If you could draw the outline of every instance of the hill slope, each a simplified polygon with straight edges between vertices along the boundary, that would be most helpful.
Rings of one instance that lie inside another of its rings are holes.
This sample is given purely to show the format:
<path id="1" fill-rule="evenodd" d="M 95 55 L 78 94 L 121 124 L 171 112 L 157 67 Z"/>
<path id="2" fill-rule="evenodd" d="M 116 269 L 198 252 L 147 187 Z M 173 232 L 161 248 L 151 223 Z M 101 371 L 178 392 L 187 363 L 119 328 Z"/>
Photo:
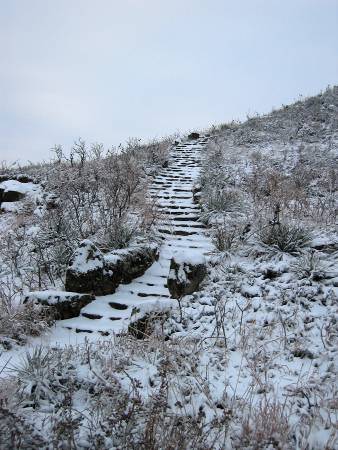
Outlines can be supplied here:
<path id="1" fill-rule="evenodd" d="M 48 448 L 49 441 L 57 448 L 252 449 L 337 449 L 338 377 L 338 254 L 337 207 L 338 89 L 333 88 L 320 95 L 281 109 L 265 116 L 253 118 L 242 124 L 228 124 L 209 131 L 208 145 L 201 151 L 202 167 L 195 193 L 200 190 L 200 221 L 206 225 L 216 249 L 208 254 L 208 275 L 199 291 L 178 300 L 160 303 L 135 317 L 148 321 L 150 332 L 140 340 L 128 333 L 75 346 L 42 348 L 36 345 L 31 356 L 27 356 L 13 376 L 4 367 L 0 395 L 0 448 Z M 174 209 L 176 193 L 169 193 L 172 198 L 164 199 Z M 179 171 L 182 178 L 185 161 L 182 154 Z"/>

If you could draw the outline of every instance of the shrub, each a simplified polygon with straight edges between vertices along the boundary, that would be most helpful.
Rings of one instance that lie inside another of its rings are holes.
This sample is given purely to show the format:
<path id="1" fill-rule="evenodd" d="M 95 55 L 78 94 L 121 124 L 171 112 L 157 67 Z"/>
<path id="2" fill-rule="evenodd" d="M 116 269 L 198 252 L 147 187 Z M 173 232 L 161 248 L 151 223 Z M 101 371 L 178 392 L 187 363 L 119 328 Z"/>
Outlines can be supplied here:
<path id="1" fill-rule="evenodd" d="M 304 253 L 298 260 L 293 263 L 292 268 L 295 273 L 301 278 L 307 278 L 311 280 L 317 281 L 325 277 L 325 272 L 326 266 L 323 262 L 319 255 L 313 250 L 309 252 Z"/>
<path id="2" fill-rule="evenodd" d="M 0 406 L 0 449 L 31 450 L 39 448 L 46 448 L 48 444 L 38 431 L 32 425 L 27 423 L 23 417 L 14 412 Z"/>
<path id="3" fill-rule="evenodd" d="M 28 336 L 38 336 L 50 326 L 53 322 L 53 318 L 49 310 L 42 306 L 32 305 L 30 304 L 24 305 L 10 294 L 4 288 L 0 287 L 0 345 L 3 349 L 7 350 L 11 349 L 14 344 L 25 344 Z"/>
<path id="4" fill-rule="evenodd" d="M 217 225 L 213 230 L 213 236 L 212 240 L 216 248 L 221 252 L 228 251 L 233 247 L 235 243 L 238 236 L 238 229 L 235 227 L 226 227 L 226 225 Z"/>
<path id="5" fill-rule="evenodd" d="M 243 448 L 262 449 L 274 448 L 283 449 L 291 449 L 290 444 L 291 430 L 287 414 L 285 410 L 284 405 L 280 404 L 276 401 L 269 401 L 265 399 L 257 407 L 252 409 L 248 415 L 244 419 L 242 425 L 242 432 L 239 439 L 234 448 L 239 449 Z"/>
<path id="6" fill-rule="evenodd" d="M 241 201 L 241 197 L 239 192 L 233 189 L 212 189 L 206 189 L 203 195 L 204 199 L 204 203 L 206 207 L 209 211 L 218 212 L 222 212 L 231 211 L 235 209 L 240 205 Z"/>
<path id="7" fill-rule="evenodd" d="M 261 241 L 266 245 L 279 249 L 280 251 L 292 254 L 300 252 L 298 251 L 308 244 L 310 240 L 310 235 L 307 230 L 300 226 L 292 225 L 284 223 L 285 224 L 274 224 L 264 228 L 260 231 L 259 236 Z"/>

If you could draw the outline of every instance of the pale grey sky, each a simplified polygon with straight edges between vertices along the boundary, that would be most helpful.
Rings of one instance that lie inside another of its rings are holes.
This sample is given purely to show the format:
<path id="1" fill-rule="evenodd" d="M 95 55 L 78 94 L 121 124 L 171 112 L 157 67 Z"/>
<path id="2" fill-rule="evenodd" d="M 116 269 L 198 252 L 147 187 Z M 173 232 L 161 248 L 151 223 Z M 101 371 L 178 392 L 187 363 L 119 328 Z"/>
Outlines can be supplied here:
<path id="1" fill-rule="evenodd" d="M 48 160 L 52 145 L 60 142 L 67 150 L 79 136 L 89 142 L 102 142 L 107 146 L 116 145 L 130 137 L 151 138 L 245 117 L 255 112 L 262 113 L 294 100 L 300 95 L 313 95 L 331 85 L 338 84 L 338 0 L 79 0 L 0 0 L 0 160 Z"/>

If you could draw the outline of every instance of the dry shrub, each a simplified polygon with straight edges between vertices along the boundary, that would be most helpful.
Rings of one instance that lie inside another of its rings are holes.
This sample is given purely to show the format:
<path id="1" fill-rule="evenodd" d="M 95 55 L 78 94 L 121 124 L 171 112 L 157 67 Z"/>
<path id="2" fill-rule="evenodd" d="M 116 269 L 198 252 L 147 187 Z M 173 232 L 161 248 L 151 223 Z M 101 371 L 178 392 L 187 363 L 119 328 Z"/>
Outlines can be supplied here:
<path id="1" fill-rule="evenodd" d="M 257 450 L 269 448 L 283 450 L 290 450 L 293 448 L 290 444 L 291 438 L 291 432 L 287 414 L 283 405 L 274 400 L 263 399 L 257 407 L 253 407 L 245 417 L 242 423 L 242 429 L 235 449 L 248 449 Z"/>
<path id="2" fill-rule="evenodd" d="M 16 344 L 22 345 L 26 343 L 28 336 L 38 336 L 48 328 L 53 322 L 53 318 L 50 312 L 46 307 L 30 304 L 25 304 L 8 294 L 2 287 L 0 290 L 0 345 L 3 349 L 8 350 L 10 349 Z"/>
<path id="3" fill-rule="evenodd" d="M 236 209 L 240 206 L 241 202 L 241 195 L 239 191 L 230 188 L 226 189 L 219 189 L 211 187 L 204 191 L 203 196 L 203 203 L 209 211 L 216 212 L 225 212 L 232 211 Z"/>
<path id="4" fill-rule="evenodd" d="M 35 450 L 38 448 L 47 448 L 47 443 L 38 431 L 21 416 L 14 412 L 0 406 L 0 450 L 7 450 L 11 449 L 16 450 Z"/>
<path id="5" fill-rule="evenodd" d="M 216 248 L 221 252 L 228 251 L 232 250 L 239 242 L 239 241 L 243 240 L 245 235 L 246 229 L 242 224 L 228 224 L 224 223 L 222 224 L 218 224 L 213 227 L 213 231 L 212 240 Z"/>
<path id="6" fill-rule="evenodd" d="M 220 448 L 228 428 L 229 411 L 215 409 L 206 413 L 205 409 L 213 403 L 205 378 L 196 371 L 199 355 L 194 341 L 185 341 L 185 345 L 157 337 L 139 341 L 128 335 L 120 335 L 115 341 L 92 344 L 74 348 L 49 350 L 38 348 L 26 355 L 17 369 L 16 374 L 20 389 L 15 397 L 24 407 L 31 406 L 37 411 L 49 404 L 53 412 L 45 418 L 44 425 L 54 448 L 75 448 L 80 442 L 86 442 L 87 448 L 108 449 L 112 448 L 131 449 L 197 449 Z M 145 363 L 156 364 L 157 370 L 142 381 L 133 377 L 133 368 L 138 367 L 132 361 L 143 356 Z M 186 401 L 187 394 L 203 400 L 201 405 L 190 409 Z M 77 409 L 75 401 L 80 398 L 86 398 L 86 408 Z M 19 433 L 11 421 L 8 428 L 12 427 L 14 436 Z M 32 429 L 28 437 L 33 438 Z M 80 364 L 81 370 L 74 369 Z M 144 388 L 149 392 L 146 396 Z"/>

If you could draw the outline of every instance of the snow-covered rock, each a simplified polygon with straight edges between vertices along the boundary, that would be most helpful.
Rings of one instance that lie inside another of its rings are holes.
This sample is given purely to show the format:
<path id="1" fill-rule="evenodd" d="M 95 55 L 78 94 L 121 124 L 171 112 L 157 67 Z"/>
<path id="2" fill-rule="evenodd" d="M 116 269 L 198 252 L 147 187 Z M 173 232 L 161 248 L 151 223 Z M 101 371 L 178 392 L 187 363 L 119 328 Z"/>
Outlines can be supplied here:
<path id="1" fill-rule="evenodd" d="M 108 273 L 112 273 L 114 280 L 117 284 L 124 283 L 130 283 L 133 279 L 142 275 L 158 258 L 158 249 L 156 245 L 142 245 L 119 250 L 115 250 L 109 253 L 104 256 L 105 264 L 105 268 Z"/>
<path id="2" fill-rule="evenodd" d="M 24 300 L 24 304 L 31 303 L 38 303 L 46 306 L 50 306 L 54 311 L 57 319 L 67 319 L 79 316 L 80 310 L 95 298 L 93 295 L 78 293 L 48 290 L 47 290 L 45 291 L 41 291 L 31 292 L 27 294 Z"/>
<path id="3" fill-rule="evenodd" d="M 166 301 L 162 300 L 154 304 L 144 304 L 139 307 L 133 309 L 131 316 L 131 321 L 128 327 L 128 332 L 138 339 L 144 339 L 155 332 L 155 329 L 158 328 L 163 329 L 163 324 L 168 318 L 172 309 L 172 305 L 171 301 Z"/>
<path id="4" fill-rule="evenodd" d="M 125 249 L 117 250 L 104 254 L 89 240 L 83 240 L 80 245 L 71 258 L 66 274 L 65 289 L 72 292 L 91 293 L 98 295 L 105 295 L 114 293 L 120 283 L 129 283 L 135 278 L 141 276 L 153 263 L 158 257 L 158 251 L 156 245 L 130 247 Z"/>
<path id="5" fill-rule="evenodd" d="M 89 240 L 87 239 L 82 241 L 70 260 L 68 268 L 66 272 L 65 289 L 70 292 L 91 293 L 98 295 L 105 293 L 103 284 L 104 278 L 103 274 L 104 270 L 104 258 L 102 252 Z"/>
<path id="6" fill-rule="evenodd" d="M 16 180 L 8 180 L 0 183 L 0 202 L 13 202 L 21 200 L 27 194 L 40 189 L 39 185 L 29 182 L 24 183 Z"/>
<path id="7" fill-rule="evenodd" d="M 191 294 L 199 289 L 199 285 L 203 280 L 206 274 L 206 264 L 205 257 L 200 254 L 192 252 L 188 254 L 179 253 L 172 257 L 170 266 L 170 270 L 167 282 L 168 288 L 170 293 L 173 298 L 180 298 L 185 295 Z"/>

